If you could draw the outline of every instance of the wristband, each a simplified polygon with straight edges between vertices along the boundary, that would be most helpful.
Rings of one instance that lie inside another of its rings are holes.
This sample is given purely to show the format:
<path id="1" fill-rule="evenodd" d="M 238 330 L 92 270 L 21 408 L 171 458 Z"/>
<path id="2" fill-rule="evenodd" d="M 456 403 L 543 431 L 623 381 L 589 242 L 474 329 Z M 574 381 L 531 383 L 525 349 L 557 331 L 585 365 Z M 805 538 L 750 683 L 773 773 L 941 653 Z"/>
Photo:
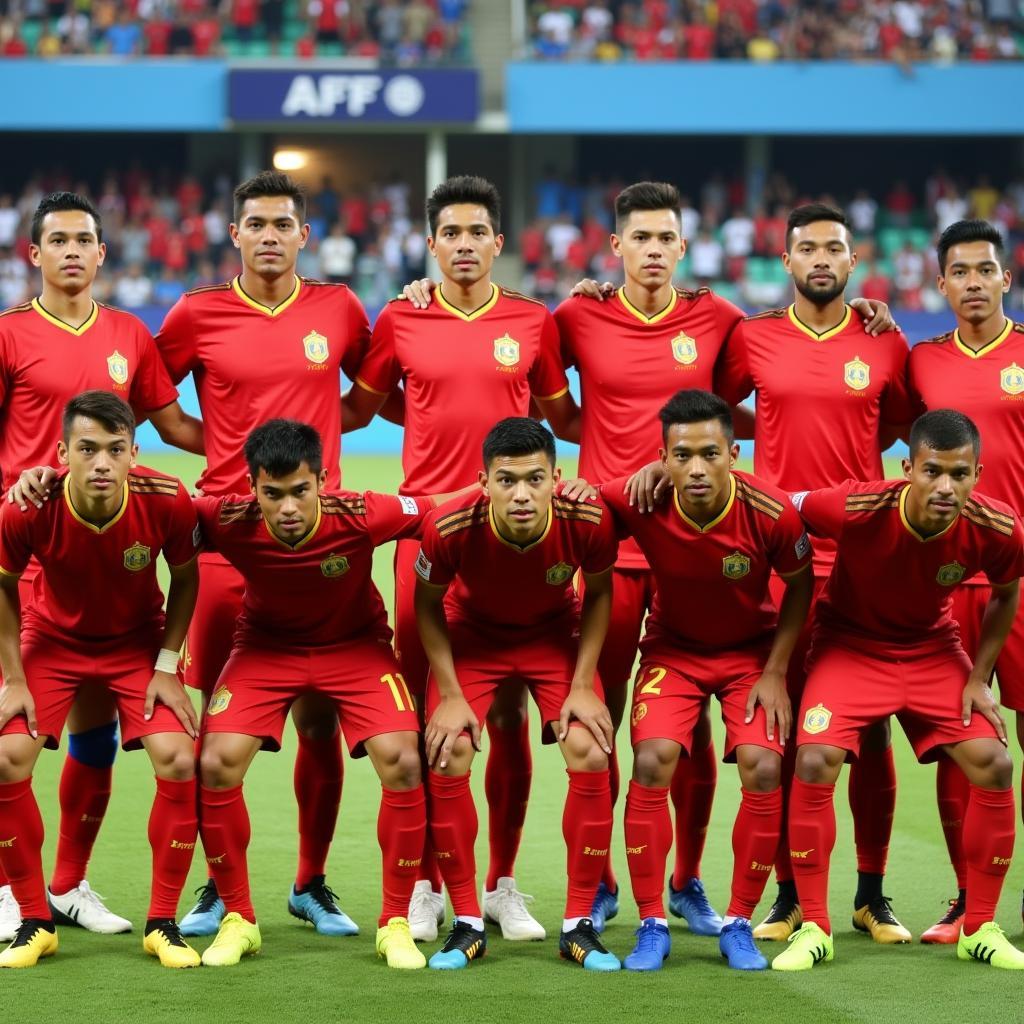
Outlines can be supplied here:
<path id="1" fill-rule="evenodd" d="M 155 664 L 155 671 L 164 672 L 170 674 L 176 674 L 179 657 L 179 652 L 164 648 L 159 651 Z"/>

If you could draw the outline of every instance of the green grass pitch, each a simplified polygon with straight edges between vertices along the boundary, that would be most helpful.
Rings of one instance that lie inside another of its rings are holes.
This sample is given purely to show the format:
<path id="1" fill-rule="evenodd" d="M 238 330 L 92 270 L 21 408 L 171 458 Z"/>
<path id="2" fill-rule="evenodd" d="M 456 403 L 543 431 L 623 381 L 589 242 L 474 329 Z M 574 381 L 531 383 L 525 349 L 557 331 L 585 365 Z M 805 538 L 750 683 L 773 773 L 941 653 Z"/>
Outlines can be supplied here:
<path id="1" fill-rule="evenodd" d="M 347 763 L 341 815 L 327 875 L 344 908 L 363 928 L 359 938 L 324 939 L 286 914 L 286 901 L 296 861 L 296 815 L 291 786 L 295 736 L 290 730 L 282 753 L 257 756 L 245 786 L 254 829 L 249 862 L 265 951 L 231 970 L 166 971 L 140 951 L 151 866 L 145 828 L 154 784 L 143 752 L 119 755 L 111 804 L 88 876 L 113 909 L 134 919 L 133 935 L 105 937 L 62 928 L 59 956 L 30 971 L 3 973 L 0 992 L 6 1020 L 112 1022 L 375 1022 L 484 1021 L 677 1022 L 700 1021 L 914 1022 L 1014 1021 L 1022 1017 L 1021 978 L 972 963 L 959 965 L 949 947 L 879 947 L 852 931 L 849 920 L 855 875 L 844 778 L 837 789 L 839 831 L 832 877 L 836 962 L 799 975 L 731 973 L 719 957 L 716 940 L 695 938 L 673 922 L 672 958 L 660 974 L 595 976 L 558 960 L 556 942 L 564 895 L 564 851 L 559 823 L 566 782 L 557 750 L 536 748 L 534 784 L 517 876 L 550 936 L 543 944 L 508 944 L 492 933 L 489 956 L 460 973 L 389 972 L 373 951 L 379 896 L 379 866 L 375 832 L 378 786 L 367 760 Z M 938 918 L 954 888 L 934 803 L 934 768 L 917 766 L 897 726 L 895 730 L 900 786 L 886 891 L 902 921 L 917 935 Z M 740 792 L 734 767 L 722 765 L 703 872 L 714 906 L 724 912 L 731 870 L 730 831 Z M 631 950 L 635 921 L 623 851 L 620 802 L 613 845 L 622 891 L 622 911 L 606 931 L 607 944 L 621 957 Z M 56 787 L 63 752 L 43 752 L 34 778 L 47 829 L 46 866 L 52 865 L 56 827 Z M 394 490 L 400 477 L 397 458 L 348 457 L 345 484 L 352 489 Z M 1024 869 L 1014 864 L 1000 909 L 1000 920 L 1013 939 L 1021 939 L 1020 900 Z M 199 461 L 188 457 L 152 455 L 142 461 L 194 483 Z M 390 605 L 390 551 L 379 552 L 375 578 Z M 478 865 L 487 862 L 483 797 Z M 205 873 L 197 855 L 188 889 L 200 885 Z M 474 784 L 482 789 L 483 761 L 478 758 Z M 623 776 L 628 779 L 628 747 L 625 743 Z M 772 884 L 760 911 L 770 904 Z"/>

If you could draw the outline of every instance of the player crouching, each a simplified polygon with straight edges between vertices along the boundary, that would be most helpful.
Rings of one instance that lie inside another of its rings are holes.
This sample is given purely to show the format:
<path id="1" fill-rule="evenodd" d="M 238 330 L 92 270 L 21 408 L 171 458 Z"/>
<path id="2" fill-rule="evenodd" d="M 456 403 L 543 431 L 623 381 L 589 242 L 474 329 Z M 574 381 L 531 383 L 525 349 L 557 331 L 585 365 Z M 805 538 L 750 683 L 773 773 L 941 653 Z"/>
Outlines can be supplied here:
<path id="1" fill-rule="evenodd" d="M 197 595 L 196 519 L 188 494 L 177 479 L 136 467 L 135 420 L 129 405 L 106 391 L 88 391 L 74 398 L 65 409 L 58 458 L 67 471 L 42 509 L 6 506 L 0 526 L 0 663 L 4 681 L 0 696 L 0 858 L 24 917 L 13 942 L 0 955 L 0 967 L 29 967 L 57 951 L 58 942 L 43 880 L 41 857 L 44 830 L 30 780 L 41 747 L 56 748 L 72 702 L 82 693 L 108 691 L 117 704 L 124 749 L 145 748 L 153 764 L 157 787 L 147 830 L 153 853 L 153 877 L 143 948 L 167 967 L 197 967 L 200 956 L 182 940 L 175 922 L 178 901 L 190 867 L 197 836 L 194 742 L 197 717 L 174 671 Z M 41 566 L 30 601 L 21 609 L 17 581 L 33 556 Z M 166 616 L 156 578 L 156 556 L 161 550 L 171 570 Z"/>

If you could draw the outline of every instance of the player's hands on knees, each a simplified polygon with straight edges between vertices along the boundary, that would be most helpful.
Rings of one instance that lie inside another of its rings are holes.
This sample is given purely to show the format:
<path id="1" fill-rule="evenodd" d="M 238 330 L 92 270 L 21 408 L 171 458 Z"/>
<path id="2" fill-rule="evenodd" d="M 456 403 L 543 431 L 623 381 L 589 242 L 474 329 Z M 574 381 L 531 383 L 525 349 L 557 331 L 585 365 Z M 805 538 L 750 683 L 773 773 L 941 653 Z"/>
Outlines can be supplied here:
<path id="1" fill-rule="evenodd" d="M 42 508 L 43 503 L 47 500 L 57 478 L 58 474 L 56 470 L 48 466 L 38 466 L 24 470 L 8 492 L 8 503 L 17 504 L 22 512 L 26 511 L 30 502 L 37 508 Z"/>
<path id="2" fill-rule="evenodd" d="M 897 329 L 897 325 L 887 304 L 877 300 L 871 300 L 864 298 L 855 298 L 850 303 L 851 307 L 865 319 L 864 328 L 865 332 L 873 337 L 891 329 Z"/>
<path id="3" fill-rule="evenodd" d="M 28 728 L 33 739 L 38 738 L 38 728 L 34 701 L 25 680 L 4 681 L 0 689 L 0 729 L 19 714 L 24 715 Z"/>
<path id="4" fill-rule="evenodd" d="M 611 282 L 598 283 L 595 279 L 584 278 L 575 284 L 570 292 L 571 296 L 581 295 L 585 297 L 602 301 L 615 293 L 615 285 Z"/>
<path id="5" fill-rule="evenodd" d="M 144 718 L 147 722 L 152 718 L 156 702 L 162 703 L 170 708 L 190 737 L 197 738 L 199 730 L 199 723 L 194 707 L 184 687 L 175 674 L 155 670 L 154 675 L 147 688 L 145 696 Z"/>
<path id="6" fill-rule="evenodd" d="M 671 479 L 662 461 L 655 461 L 645 466 L 627 479 L 624 490 L 629 496 L 629 504 L 637 507 L 641 513 L 653 511 L 656 505 L 666 497 L 672 487 Z"/>
<path id="7" fill-rule="evenodd" d="M 431 278 L 422 278 L 411 282 L 404 286 L 400 297 L 410 302 L 415 309 L 427 309 L 432 301 L 432 292 L 437 285 Z"/>
<path id="8" fill-rule="evenodd" d="M 614 732 L 610 714 L 606 705 L 591 688 L 571 688 L 569 694 L 561 708 L 558 726 L 558 740 L 563 743 L 568 734 L 571 719 L 575 719 L 588 728 L 604 752 L 611 755 Z"/>
<path id="9" fill-rule="evenodd" d="M 999 703 L 986 680 L 969 678 L 962 695 L 962 720 L 965 727 L 969 725 L 974 711 L 981 713 L 994 727 L 1000 741 L 1004 746 L 1008 743 L 1005 724 L 999 709 Z"/>
<path id="10" fill-rule="evenodd" d="M 456 740 L 464 732 L 469 732 L 473 746 L 476 751 L 481 751 L 481 735 L 480 724 L 469 703 L 461 697 L 443 697 L 426 726 L 424 739 L 428 765 L 446 769 Z"/>
<path id="11" fill-rule="evenodd" d="M 562 481 L 556 489 L 557 495 L 574 501 L 592 501 L 598 497 L 598 490 L 584 478 L 579 477 L 571 480 Z"/>
<path id="12" fill-rule="evenodd" d="M 769 741 L 774 741 L 777 734 L 780 743 L 784 746 L 792 727 L 792 708 L 786 685 L 785 677 L 782 673 L 765 671 L 751 689 L 746 706 L 745 721 L 748 725 L 753 720 L 758 702 L 764 708 L 766 720 L 766 734 Z"/>

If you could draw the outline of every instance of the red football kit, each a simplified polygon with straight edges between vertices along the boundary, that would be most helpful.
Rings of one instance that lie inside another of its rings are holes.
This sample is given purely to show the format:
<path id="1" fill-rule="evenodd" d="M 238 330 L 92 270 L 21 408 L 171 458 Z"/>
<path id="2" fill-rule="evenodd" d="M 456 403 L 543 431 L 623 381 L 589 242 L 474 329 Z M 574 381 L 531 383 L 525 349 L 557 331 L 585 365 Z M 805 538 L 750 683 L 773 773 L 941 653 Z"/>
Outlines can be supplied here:
<path id="1" fill-rule="evenodd" d="M 139 467 L 129 474 L 118 513 L 101 528 L 83 520 L 74 507 L 64 475 L 43 507 L 23 512 L 8 504 L 0 521 L 0 573 L 20 576 L 34 557 L 41 567 L 32 584 L 32 595 L 22 609 L 22 655 L 28 683 L 35 701 L 40 734 L 48 736 L 47 745 L 55 749 L 76 693 L 85 685 L 106 685 L 117 701 L 124 749 L 138 748 L 143 735 L 184 730 L 169 708 L 158 704 L 149 723 L 143 720 L 143 701 L 163 635 L 163 598 L 156 579 L 156 555 L 162 551 L 170 566 L 186 565 L 197 555 L 198 543 L 195 514 L 187 493 L 179 480 Z M 27 732 L 24 718 L 10 721 L 3 732 Z"/>
<path id="2" fill-rule="evenodd" d="M 243 445 L 252 429 L 273 418 L 293 418 L 313 425 L 322 437 L 328 488 L 340 487 L 341 371 L 354 378 L 369 342 L 368 320 L 358 298 L 347 287 L 296 278 L 293 294 L 272 310 L 246 295 L 237 277 L 229 283 L 189 291 L 170 309 L 155 341 L 173 379 L 179 381 L 192 371 L 203 416 L 207 465 L 197 485 L 203 493 L 218 496 L 247 493 L 248 487 Z M 209 693 L 229 653 L 234 625 L 241 607 L 242 581 L 219 555 L 205 554 L 201 557 L 202 581 L 199 600 L 183 658 L 186 682 Z"/>

